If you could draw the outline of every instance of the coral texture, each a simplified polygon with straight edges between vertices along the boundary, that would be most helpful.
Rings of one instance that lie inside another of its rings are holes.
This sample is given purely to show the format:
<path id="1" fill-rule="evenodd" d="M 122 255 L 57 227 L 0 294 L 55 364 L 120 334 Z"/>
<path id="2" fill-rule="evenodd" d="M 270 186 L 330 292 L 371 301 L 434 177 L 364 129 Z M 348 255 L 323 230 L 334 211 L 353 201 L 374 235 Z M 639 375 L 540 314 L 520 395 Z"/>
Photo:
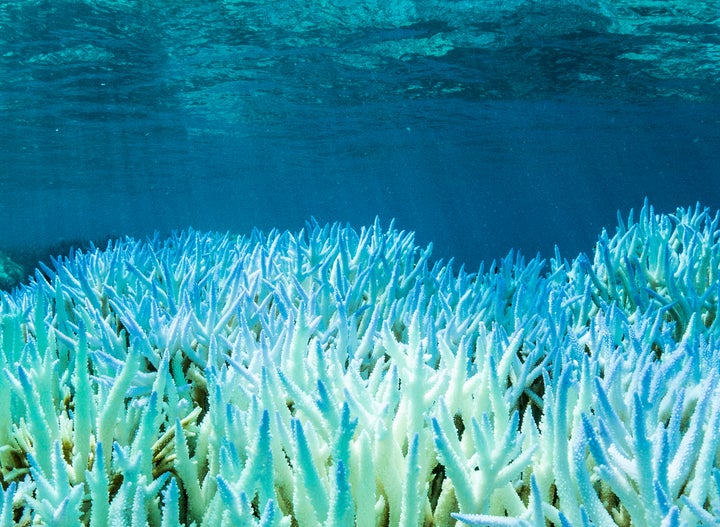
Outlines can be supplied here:
<path id="1" fill-rule="evenodd" d="M 19 525 L 78 526 L 438 526 L 467 524 L 497 526 L 669 526 L 715 525 L 720 519 L 720 413 L 718 292 L 720 288 L 719 218 L 698 207 L 658 216 L 646 203 L 636 223 L 631 216 L 612 237 L 603 232 L 591 257 L 526 261 L 512 254 L 475 274 L 430 260 L 431 248 L 417 248 L 413 235 L 375 225 L 357 232 L 345 226 L 309 224 L 304 232 L 254 232 L 247 237 L 189 232 L 143 242 L 126 239 L 57 260 L 53 269 L 42 267 L 30 284 L 0 298 L 0 527 Z"/>

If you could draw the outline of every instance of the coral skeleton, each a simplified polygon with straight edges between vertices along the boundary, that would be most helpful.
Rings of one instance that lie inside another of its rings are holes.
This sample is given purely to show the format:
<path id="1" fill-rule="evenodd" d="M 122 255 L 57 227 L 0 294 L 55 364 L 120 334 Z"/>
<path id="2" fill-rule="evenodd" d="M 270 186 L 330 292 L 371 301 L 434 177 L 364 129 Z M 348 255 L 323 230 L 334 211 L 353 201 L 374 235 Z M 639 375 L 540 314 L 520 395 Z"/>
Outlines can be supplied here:
<path id="1" fill-rule="evenodd" d="M 35 525 L 65 527 L 358 526 L 676 527 L 720 524 L 720 322 L 717 315 L 720 284 L 720 219 L 699 206 L 661 216 L 646 203 L 637 218 L 620 219 L 615 235 L 603 231 L 591 256 L 528 260 L 512 253 L 475 273 L 431 259 L 431 247 L 417 247 L 413 234 L 375 225 L 356 231 L 344 225 L 309 222 L 301 233 L 256 231 L 246 236 L 185 231 L 166 239 L 118 240 L 101 249 L 79 250 L 39 268 L 30 283 L 0 297 L 0 527 Z"/>

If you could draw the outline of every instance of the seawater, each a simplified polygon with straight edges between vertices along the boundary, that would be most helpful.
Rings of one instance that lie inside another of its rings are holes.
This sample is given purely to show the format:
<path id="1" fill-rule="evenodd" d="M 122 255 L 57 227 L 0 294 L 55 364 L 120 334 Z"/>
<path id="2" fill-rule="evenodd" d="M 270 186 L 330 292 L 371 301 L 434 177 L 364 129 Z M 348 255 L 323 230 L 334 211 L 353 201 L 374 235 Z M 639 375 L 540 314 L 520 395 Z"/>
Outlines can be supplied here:
<path id="1" fill-rule="evenodd" d="M 699 202 L 716 210 L 720 205 L 720 43 L 718 18 L 710 3 L 561 1 L 453 2 L 400 1 L 392 2 L 53 2 L 19 1 L 0 4 L 0 248 L 37 254 L 85 241 L 125 235 L 143 236 L 185 228 L 245 232 L 254 227 L 299 230 L 311 216 L 322 222 L 343 221 L 356 226 L 395 218 L 397 228 L 416 231 L 419 244 L 433 243 L 437 258 L 453 258 L 471 268 L 515 249 L 528 256 L 552 256 L 555 244 L 567 258 L 591 249 L 603 226 L 613 231 L 618 210 L 638 209 L 646 196 L 659 212 Z"/>

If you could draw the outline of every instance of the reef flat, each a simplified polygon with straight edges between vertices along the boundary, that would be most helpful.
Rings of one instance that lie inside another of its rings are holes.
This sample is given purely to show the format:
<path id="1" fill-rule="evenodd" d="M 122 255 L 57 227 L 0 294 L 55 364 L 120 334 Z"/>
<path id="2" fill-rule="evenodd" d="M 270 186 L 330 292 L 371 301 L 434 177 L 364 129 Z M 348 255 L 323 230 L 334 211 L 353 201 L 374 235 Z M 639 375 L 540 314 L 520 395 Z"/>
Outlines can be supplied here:
<path id="1" fill-rule="evenodd" d="M 124 239 L 72 253 L 39 268 L 30 283 L 0 297 L 0 525 L 97 526 L 399 526 L 487 525 L 492 526 L 685 526 L 716 523 L 720 517 L 720 417 L 718 292 L 720 288 L 719 216 L 699 206 L 660 216 L 646 203 L 637 218 L 619 219 L 614 235 L 603 232 L 590 256 L 526 260 L 514 253 L 475 272 L 431 260 L 431 247 L 417 247 L 412 234 L 376 224 L 361 229 L 310 222 L 301 233 L 256 231 L 246 236 L 185 231 L 164 239 Z"/>

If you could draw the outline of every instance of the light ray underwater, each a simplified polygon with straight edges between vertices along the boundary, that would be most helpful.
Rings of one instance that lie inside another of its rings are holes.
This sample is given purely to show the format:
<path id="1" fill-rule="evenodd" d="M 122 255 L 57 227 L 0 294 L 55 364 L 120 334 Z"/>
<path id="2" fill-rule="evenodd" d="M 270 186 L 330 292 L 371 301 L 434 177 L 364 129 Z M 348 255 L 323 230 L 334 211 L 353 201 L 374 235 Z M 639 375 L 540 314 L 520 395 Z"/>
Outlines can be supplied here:
<path id="1" fill-rule="evenodd" d="M 60 257 L 36 270 L 30 282 L 0 296 L 0 527 L 21 526 L 359 526 L 675 527 L 720 524 L 720 320 L 720 215 L 698 205 L 663 216 L 646 203 L 637 216 L 619 217 L 615 234 L 603 230 L 592 253 L 575 258 L 526 259 L 514 253 L 474 272 L 431 258 L 432 247 L 418 247 L 412 233 L 376 224 L 360 229 L 312 221 L 300 232 L 275 231 L 236 235 L 187 231 L 143 241 L 127 238 Z"/>

